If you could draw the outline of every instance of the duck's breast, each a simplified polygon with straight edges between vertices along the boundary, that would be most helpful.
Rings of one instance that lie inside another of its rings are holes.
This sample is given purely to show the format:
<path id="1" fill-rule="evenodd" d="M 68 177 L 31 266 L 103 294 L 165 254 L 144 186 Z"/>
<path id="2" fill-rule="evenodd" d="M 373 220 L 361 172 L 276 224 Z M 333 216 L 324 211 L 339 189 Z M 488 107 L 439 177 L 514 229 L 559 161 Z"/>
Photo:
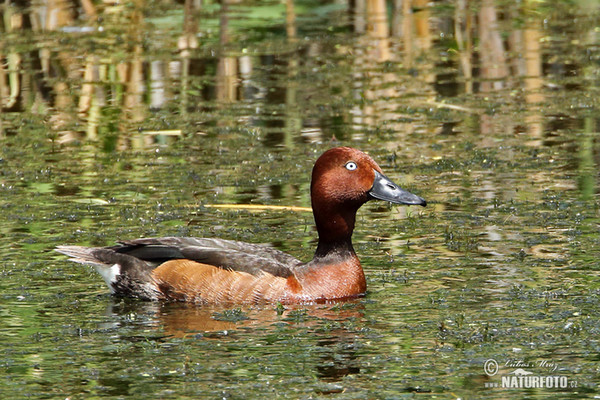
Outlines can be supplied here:
<path id="1" fill-rule="evenodd" d="M 296 269 L 294 277 L 288 278 L 297 280 L 297 287 L 302 288 L 294 294 L 304 299 L 311 300 L 326 300 L 353 297 L 366 293 L 366 282 L 363 270 L 357 258 L 353 257 L 336 263 L 316 265 L 309 264 Z"/>

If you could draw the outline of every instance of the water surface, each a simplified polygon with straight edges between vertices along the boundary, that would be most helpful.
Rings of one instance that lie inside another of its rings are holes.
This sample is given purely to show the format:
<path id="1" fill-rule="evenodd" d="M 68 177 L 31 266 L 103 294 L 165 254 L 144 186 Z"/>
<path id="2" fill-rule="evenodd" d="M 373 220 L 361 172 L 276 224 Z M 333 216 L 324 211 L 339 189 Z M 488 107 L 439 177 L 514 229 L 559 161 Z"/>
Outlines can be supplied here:
<path id="1" fill-rule="evenodd" d="M 595 398 L 598 393 L 599 320 L 598 227 L 598 2 L 590 1 L 543 3 L 486 1 L 476 4 L 413 1 L 403 8 L 380 2 L 234 2 L 105 4 L 65 10 L 56 5 L 3 8 L 2 49 L 0 152 L 0 395 L 4 398 L 242 398 L 284 397 L 289 398 Z M 325 305 L 196 306 L 112 298 L 93 270 L 70 262 L 52 250 L 57 244 L 110 245 L 117 239 L 151 236 L 210 236 L 270 244 L 304 260 L 310 259 L 317 239 L 311 214 L 303 211 L 226 209 L 210 207 L 218 204 L 308 206 L 311 165 L 324 150 L 337 145 L 351 145 L 370 153 L 389 177 L 428 200 L 428 208 L 398 207 L 372 201 L 359 211 L 354 241 L 370 285 L 365 298 Z M 567 388 L 503 388 L 503 378 L 517 377 L 518 368 L 537 377 L 556 376 L 567 379 Z"/>

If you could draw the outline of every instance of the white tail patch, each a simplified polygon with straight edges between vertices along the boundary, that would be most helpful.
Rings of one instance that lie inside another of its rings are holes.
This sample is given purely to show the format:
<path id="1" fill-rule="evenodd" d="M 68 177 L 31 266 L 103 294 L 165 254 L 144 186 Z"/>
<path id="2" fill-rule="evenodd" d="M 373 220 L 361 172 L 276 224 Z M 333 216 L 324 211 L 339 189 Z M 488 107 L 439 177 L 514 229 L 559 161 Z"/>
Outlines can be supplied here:
<path id="1" fill-rule="evenodd" d="M 99 264 L 92 264 L 96 270 L 102 277 L 106 283 L 109 288 L 111 293 L 115 293 L 113 285 L 117 280 L 117 278 L 120 274 L 121 267 L 118 263 L 111 266 L 107 265 Z"/>

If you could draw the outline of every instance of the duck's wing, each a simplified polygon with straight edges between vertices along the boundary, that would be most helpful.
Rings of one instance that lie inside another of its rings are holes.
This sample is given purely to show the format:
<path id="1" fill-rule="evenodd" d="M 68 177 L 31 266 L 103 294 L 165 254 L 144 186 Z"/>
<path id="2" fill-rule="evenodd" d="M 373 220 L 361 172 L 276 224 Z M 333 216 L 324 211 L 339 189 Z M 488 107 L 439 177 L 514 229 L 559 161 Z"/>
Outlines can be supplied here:
<path id="1" fill-rule="evenodd" d="M 267 246 L 229 240 L 209 238 L 171 237 L 149 238 L 121 241 L 119 245 L 111 247 L 115 252 L 128 255 L 147 262 L 152 265 L 159 265 L 169 260 L 180 259 L 186 259 L 230 270 L 246 272 L 256 276 L 265 272 L 275 276 L 286 278 L 293 274 L 293 268 L 304 263 L 292 256 Z"/>

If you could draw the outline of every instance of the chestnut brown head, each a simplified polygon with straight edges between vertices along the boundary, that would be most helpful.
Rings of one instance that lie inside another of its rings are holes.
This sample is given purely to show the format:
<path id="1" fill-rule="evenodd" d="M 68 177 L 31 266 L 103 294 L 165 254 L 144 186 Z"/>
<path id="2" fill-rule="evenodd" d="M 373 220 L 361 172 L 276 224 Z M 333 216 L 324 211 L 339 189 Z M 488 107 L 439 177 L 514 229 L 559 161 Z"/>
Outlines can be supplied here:
<path id="1" fill-rule="evenodd" d="M 341 235 L 348 236 L 352 234 L 356 212 L 361 205 L 370 200 L 375 199 L 383 200 L 398 204 L 417 205 L 426 206 L 426 201 L 420 197 L 402 189 L 385 176 L 378 165 L 371 157 L 360 151 L 349 147 L 337 147 L 329 150 L 322 154 L 316 162 L 312 172 L 311 191 L 311 199 L 316 222 L 320 236 L 326 235 L 335 240 Z"/>

